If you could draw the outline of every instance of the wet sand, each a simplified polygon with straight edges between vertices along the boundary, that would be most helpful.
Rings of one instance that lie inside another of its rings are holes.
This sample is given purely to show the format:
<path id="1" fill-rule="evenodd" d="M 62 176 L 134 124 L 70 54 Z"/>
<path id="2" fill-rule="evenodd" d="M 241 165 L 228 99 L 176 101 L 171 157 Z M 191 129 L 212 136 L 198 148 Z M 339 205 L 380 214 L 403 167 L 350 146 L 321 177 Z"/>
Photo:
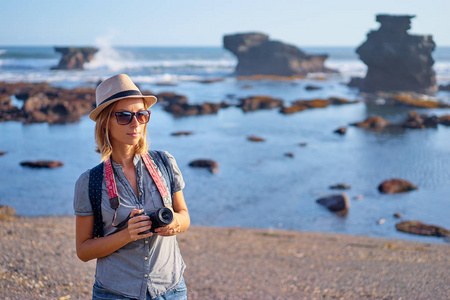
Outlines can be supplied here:
<path id="1" fill-rule="evenodd" d="M 211 228 L 194 226 L 177 237 L 187 268 L 185 274 L 190 299 L 450 299 L 450 244 L 424 243 L 346 235 L 289 231 L 278 231 L 232 228 Z M 94 277 L 95 261 L 84 263 L 76 257 L 74 237 L 75 218 L 71 216 L 57 217 L 18 217 L 12 220 L 0 220 L 0 299 L 90 299 Z"/>

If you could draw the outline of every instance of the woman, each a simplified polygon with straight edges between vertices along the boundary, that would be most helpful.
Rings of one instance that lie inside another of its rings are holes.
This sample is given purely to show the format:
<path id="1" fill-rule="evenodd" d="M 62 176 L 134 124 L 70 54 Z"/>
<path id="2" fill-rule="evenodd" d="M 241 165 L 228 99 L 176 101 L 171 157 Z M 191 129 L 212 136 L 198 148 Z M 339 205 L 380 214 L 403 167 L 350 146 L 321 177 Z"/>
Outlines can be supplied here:
<path id="1" fill-rule="evenodd" d="M 164 166 L 156 164 L 156 157 L 149 156 L 146 138 L 146 127 L 150 117 L 149 108 L 158 100 L 153 96 L 143 96 L 139 90 L 127 75 L 122 74 L 111 77 L 100 84 L 96 90 L 96 107 L 90 114 L 90 118 L 96 122 L 95 134 L 98 151 L 102 156 L 102 164 L 95 168 L 101 171 L 104 176 L 94 176 L 90 169 L 80 176 L 75 186 L 74 207 L 76 218 L 76 249 L 78 257 L 85 262 L 93 259 L 97 259 L 93 299 L 187 299 L 183 275 L 185 265 L 180 253 L 176 239 L 177 234 L 186 230 L 191 223 L 183 194 L 184 182 L 175 160 L 171 155 L 165 151 L 167 172 L 163 170 Z M 165 206 L 173 212 L 173 221 L 169 224 L 152 230 L 152 222 L 147 214 Z M 94 235 L 94 229 L 99 223 L 104 234 Z M 92 199 L 94 193 L 99 195 L 98 207 Z M 172 178 L 163 175 L 173 173 Z M 92 184 L 96 179 L 99 184 Z"/>

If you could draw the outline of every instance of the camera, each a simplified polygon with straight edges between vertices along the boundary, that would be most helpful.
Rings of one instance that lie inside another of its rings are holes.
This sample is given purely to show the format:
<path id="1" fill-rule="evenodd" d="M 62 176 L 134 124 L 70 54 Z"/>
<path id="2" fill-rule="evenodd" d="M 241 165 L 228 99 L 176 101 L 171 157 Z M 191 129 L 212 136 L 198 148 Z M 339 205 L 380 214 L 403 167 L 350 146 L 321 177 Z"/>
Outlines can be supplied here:
<path id="1" fill-rule="evenodd" d="M 151 229 L 140 233 L 138 234 L 143 234 L 147 233 L 152 232 L 157 228 L 165 226 L 169 224 L 173 221 L 173 213 L 170 209 L 166 207 L 163 207 L 148 213 L 142 213 L 138 215 L 147 215 L 152 223 Z"/>

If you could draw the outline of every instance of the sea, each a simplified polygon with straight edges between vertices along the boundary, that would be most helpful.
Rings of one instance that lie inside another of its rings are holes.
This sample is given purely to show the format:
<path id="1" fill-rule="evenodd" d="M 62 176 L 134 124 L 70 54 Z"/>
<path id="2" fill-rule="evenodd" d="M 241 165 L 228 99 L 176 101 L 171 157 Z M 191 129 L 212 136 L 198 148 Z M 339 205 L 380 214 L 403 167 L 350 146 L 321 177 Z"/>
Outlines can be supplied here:
<path id="1" fill-rule="evenodd" d="M 193 226 L 232 227 L 336 233 L 419 241 L 433 243 L 449 243 L 443 238 L 419 236 L 396 231 L 395 224 L 403 220 L 415 220 L 450 229 L 450 128 L 440 125 L 435 129 L 414 130 L 408 129 L 391 132 L 372 132 L 347 125 L 363 120 L 372 115 L 378 115 L 394 123 L 402 122 L 411 110 L 430 115 L 450 115 L 450 109 L 425 109 L 396 108 L 360 102 L 353 104 L 313 109 L 285 116 L 275 109 L 246 112 L 235 106 L 222 109 L 215 115 L 175 117 L 163 110 L 158 104 L 153 107 L 147 134 L 153 149 L 168 150 L 176 159 L 186 183 L 184 193 Z M 141 89 L 153 93 L 170 92 L 185 95 L 190 103 L 221 102 L 237 103 L 241 97 L 266 95 L 282 99 L 288 107 L 292 101 L 338 97 L 350 100 L 362 100 L 359 90 L 346 86 L 352 76 L 365 76 L 366 68 L 355 52 L 356 47 L 299 47 L 308 54 L 329 54 L 324 65 L 339 72 L 334 74 L 311 74 L 305 78 L 287 81 L 239 79 L 233 74 L 237 61 L 233 54 L 220 47 L 117 47 L 98 44 L 99 50 L 92 61 L 79 71 L 50 70 L 59 63 L 60 56 L 52 46 L 0 46 L 0 82 L 46 82 L 59 88 L 95 87 L 99 81 L 120 73 L 127 73 Z M 0 152 L 6 152 L 0 159 L 0 205 L 11 205 L 21 216 L 36 216 L 73 215 L 74 185 L 80 174 L 99 163 L 100 157 L 95 151 L 94 123 L 85 115 L 79 122 L 65 125 L 25 124 L 13 121 L 0 123 Z M 438 84 L 450 84 L 450 47 L 437 47 L 433 54 Z M 345 193 L 351 202 L 348 214 L 344 216 L 333 214 L 315 201 L 322 196 Z M 416 191 L 391 195 L 381 194 L 377 188 L 382 181 L 393 178 L 406 179 L 420 187 Z M 24 160 L 60 160 L 65 165 L 55 169 L 31 169 L 19 165 Z M 189 167 L 189 163 L 196 159 L 212 159 L 219 163 L 218 173 L 212 174 L 208 170 Z M 450 104 L 450 92 L 442 91 L 433 96 Z M 352 188 L 342 191 L 329 189 L 334 184 L 346 183 Z M 249 135 L 262 137 L 265 141 L 257 144 L 248 140 Z M 346 135 L 337 135 L 334 130 L 343 126 L 348 126 Z M 192 131 L 191 136 L 172 136 L 176 131 Z M 201 80 L 218 78 L 222 81 L 205 84 Z M 20 107 L 24 104 L 12 96 L 13 105 Z M 318 87 L 311 91 L 308 86 Z M 393 217 L 400 212 L 401 218 Z"/>

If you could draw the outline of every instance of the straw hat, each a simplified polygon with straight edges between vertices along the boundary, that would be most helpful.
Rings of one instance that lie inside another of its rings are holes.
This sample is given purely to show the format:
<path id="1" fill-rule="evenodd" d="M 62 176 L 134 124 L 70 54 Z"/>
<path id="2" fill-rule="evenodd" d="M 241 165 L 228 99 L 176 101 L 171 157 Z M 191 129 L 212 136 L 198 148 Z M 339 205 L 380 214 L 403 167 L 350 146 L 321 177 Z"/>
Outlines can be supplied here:
<path id="1" fill-rule="evenodd" d="M 140 91 L 137 87 L 132 81 L 126 74 L 120 74 L 109 78 L 99 84 L 96 90 L 96 108 L 91 112 L 89 116 L 92 120 L 96 121 L 97 117 L 105 107 L 117 101 L 127 98 L 139 98 L 143 99 L 146 103 L 148 107 L 152 107 L 157 101 L 157 97 L 150 95 L 146 96 L 142 95 Z"/>

